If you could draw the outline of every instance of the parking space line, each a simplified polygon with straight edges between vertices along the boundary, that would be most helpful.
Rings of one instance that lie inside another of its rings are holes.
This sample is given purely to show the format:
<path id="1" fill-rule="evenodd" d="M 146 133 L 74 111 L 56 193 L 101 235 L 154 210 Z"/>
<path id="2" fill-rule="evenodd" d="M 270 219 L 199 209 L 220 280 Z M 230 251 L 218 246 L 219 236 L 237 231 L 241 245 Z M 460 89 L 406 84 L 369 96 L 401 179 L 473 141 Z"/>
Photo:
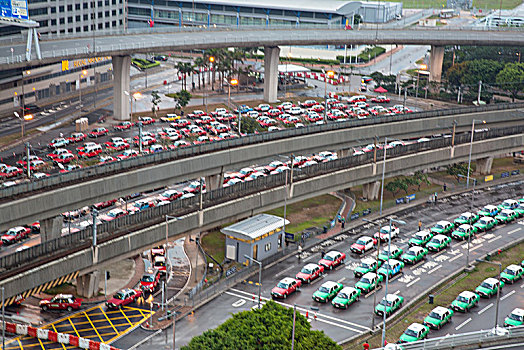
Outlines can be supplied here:
<path id="1" fill-rule="evenodd" d="M 519 228 L 517 228 L 508 232 L 507 234 L 510 235 L 521 230 L 520 226 Z"/>
<path id="2" fill-rule="evenodd" d="M 53 328 L 54 332 L 58 332 L 57 331 L 55 327 L 54 324 L 51 324 L 52 328 Z M 59 343 L 61 344 L 63 349 L 65 350 L 66 349 L 64 344 Z M 41 344 L 41 341 L 38 337 L 38 339 L 40 342 Z M 46 349 L 43 345 L 41 346 L 45 349 Z"/>
<path id="3" fill-rule="evenodd" d="M 119 333 L 109 318 L 106 314 L 102 309 L 101 307 L 100 309 L 102 313 L 109 323 L 114 330 L 117 335 L 119 334 Z"/>
<path id="4" fill-rule="evenodd" d="M 406 287 L 410 287 L 411 286 L 417 282 L 422 278 L 418 277 L 417 278 L 407 284 L 406 283 Z"/>
<path id="5" fill-rule="evenodd" d="M 98 332 L 98 331 L 94 325 L 91 321 L 89 317 L 85 311 L 84 314 L 88 320 L 90 322 L 93 329 L 95 331 L 99 338 L 102 343 L 103 341 L 103 340 L 99 333 Z"/>
<path id="6" fill-rule="evenodd" d="M 472 248 L 470 248 L 470 252 L 479 248 L 483 246 L 483 244 L 478 244 L 480 245 L 477 245 Z"/>
<path id="7" fill-rule="evenodd" d="M 513 290 L 511 291 L 503 297 L 501 298 L 500 299 L 500 300 L 504 300 L 515 293 L 515 290 Z"/>
<path id="8" fill-rule="evenodd" d="M 502 236 L 498 236 L 496 237 L 489 240 L 488 239 L 488 243 L 491 243 L 501 238 L 502 238 Z"/>
<path id="9" fill-rule="evenodd" d="M 281 271 L 275 275 L 277 277 L 283 274 L 293 268 L 295 268 L 295 266 L 293 265 Z"/>
<path id="10" fill-rule="evenodd" d="M 471 317 L 469 318 L 456 327 L 455 329 L 458 330 L 468 323 L 473 319 Z"/>
<path id="11" fill-rule="evenodd" d="M 459 253 L 461 254 L 457 255 L 451 259 L 447 261 L 450 262 L 451 262 L 463 256 L 463 253 Z"/>
<path id="12" fill-rule="evenodd" d="M 427 273 L 428 275 L 431 274 L 442 267 L 442 265 L 439 265 L 433 269 L 428 271 Z"/>
<path id="13" fill-rule="evenodd" d="M 479 316 L 481 314 L 493 306 L 493 303 L 490 303 L 490 304 L 486 306 L 486 307 L 479 311 L 478 312 Z"/>

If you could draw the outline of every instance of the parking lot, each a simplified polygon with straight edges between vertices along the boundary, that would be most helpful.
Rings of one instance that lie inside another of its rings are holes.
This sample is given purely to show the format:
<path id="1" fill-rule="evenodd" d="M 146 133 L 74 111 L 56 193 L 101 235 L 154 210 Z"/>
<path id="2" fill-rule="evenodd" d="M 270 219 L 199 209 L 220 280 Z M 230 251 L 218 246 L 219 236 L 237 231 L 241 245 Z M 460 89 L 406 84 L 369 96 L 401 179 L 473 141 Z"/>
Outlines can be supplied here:
<path id="1" fill-rule="evenodd" d="M 146 321 L 151 315 L 148 303 L 141 305 L 126 306 L 121 309 L 109 310 L 101 304 L 65 317 L 43 327 L 42 328 L 65 334 L 73 334 L 79 337 L 86 338 L 91 340 L 109 343 L 130 331 Z M 45 350 L 58 349 L 75 349 L 75 347 L 60 344 L 53 342 L 41 340 L 24 336 L 6 343 L 6 349 L 41 349 Z"/>

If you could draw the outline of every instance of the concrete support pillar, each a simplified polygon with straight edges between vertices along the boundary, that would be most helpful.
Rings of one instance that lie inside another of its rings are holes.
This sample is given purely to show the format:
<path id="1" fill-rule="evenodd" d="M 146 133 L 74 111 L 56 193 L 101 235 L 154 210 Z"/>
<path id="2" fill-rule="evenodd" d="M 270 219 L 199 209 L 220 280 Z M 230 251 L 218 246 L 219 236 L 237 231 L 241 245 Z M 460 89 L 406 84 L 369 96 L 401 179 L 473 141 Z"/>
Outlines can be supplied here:
<path id="1" fill-rule="evenodd" d="M 211 175 L 205 177 L 206 190 L 209 191 L 215 190 L 222 187 L 224 179 L 224 176 L 222 172 L 221 174 Z"/>
<path id="2" fill-rule="evenodd" d="M 430 58 L 429 63 L 430 74 L 429 79 L 430 82 L 441 82 L 442 68 L 444 53 L 444 46 L 431 46 Z"/>
<path id="3" fill-rule="evenodd" d="M 49 95 L 50 97 L 55 96 L 56 92 L 56 85 L 52 83 L 49 86 Z"/>
<path id="4" fill-rule="evenodd" d="M 60 82 L 60 94 L 62 94 L 66 93 L 66 82 Z"/>
<path id="5" fill-rule="evenodd" d="M 130 96 L 126 95 L 124 91 L 130 92 L 130 72 L 131 56 L 113 56 L 112 59 L 114 79 L 113 84 L 113 115 L 116 120 L 130 120 L 130 104 L 129 100 Z"/>
<path id="6" fill-rule="evenodd" d="M 363 185 L 363 197 L 369 200 L 374 200 L 378 199 L 380 191 L 380 187 L 381 183 L 380 181 L 370 183 L 366 184 Z"/>
<path id="7" fill-rule="evenodd" d="M 269 103 L 273 103 L 277 101 L 278 83 L 278 68 L 280 49 L 279 47 L 273 47 L 265 46 L 264 49 L 264 100 Z"/>
<path id="8" fill-rule="evenodd" d="M 63 224 L 63 218 L 59 216 L 58 217 L 48 218 L 50 219 L 41 220 L 41 224 L 40 233 L 42 243 L 57 238 L 61 237 L 61 235 Z"/>
<path id="9" fill-rule="evenodd" d="M 351 156 L 353 153 L 354 152 L 350 149 L 344 149 L 342 150 L 338 150 L 337 153 L 338 158 L 343 158 Z"/>
<path id="10" fill-rule="evenodd" d="M 98 293 L 100 278 L 100 271 L 95 271 L 89 274 L 77 277 L 76 281 L 77 285 L 77 294 L 86 298 L 90 298 L 96 296 Z"/>
<path id="11" fill-rule="evenodd" d="M 476 171 L 482 175 L 487 175 L 491 173 L 491 170 L 493 162 L 493 157 L 489 157 L 485 158 L 477 159 L 476 164 L 477 166 Z"/>

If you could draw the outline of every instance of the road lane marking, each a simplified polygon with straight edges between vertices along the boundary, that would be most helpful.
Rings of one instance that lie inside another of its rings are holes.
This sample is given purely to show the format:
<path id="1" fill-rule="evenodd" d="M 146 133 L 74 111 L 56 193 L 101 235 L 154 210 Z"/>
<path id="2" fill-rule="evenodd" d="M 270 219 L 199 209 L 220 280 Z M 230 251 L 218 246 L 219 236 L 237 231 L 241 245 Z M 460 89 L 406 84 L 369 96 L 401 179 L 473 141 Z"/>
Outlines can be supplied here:
<path id="1" fill-rule="evenodd" d="M 371 328 L 364 326 L 341 319 L 336 318 L 328 315 L 322 314 L 318 314 L 318 317 L 322 316 L 321 317 L 344 323 L 348 325 L 361 328 L 367 331 Z M 227 291 L 225 293 L 241 298 L 245 298 L 247 300 L 252 300 L 252 296 L 257 296 L 251 293 L 240 290 L 234 288 L 230 288 L 230 290 L 239 293 L 246 295 L 246 296 L 235 294 L 231 292 Z M 290 308 L 294 306 L 289 304 L 275 300 L 273 300 L 277 303 L 285 307 Z M 307 309 L 303 308 L 297 306 L 297 309 L 300 309 L 304 311 L 312 311 Z M 269 301 L 270 299 L 265 297 L 261 297 L 261 300 Z"/>
<path id="2" fill-rule="evenodd" d="M 469 249 L 470 252 L 475 250 L 483 246 L 483 244 L 481 244 L 474 246 L 475 247 Z"/>
<path id="3" fill-rule="evenodd" d="M 520 226 L 519 228 L 517 228 L 508 232 L 507 234 L 510 235 L 521 230 Z"/>
<path id="4" fill-rule="evenodd" d="M 71 320 L 71 318 L 67 318 L 67 319 L 71 325 L 73 329 L 76 334 L 76 336 L 81 337 L 78 332 L 74 324 Z"/>
<path id="5" fill-rule="evenodd" d="M 417 278 L 410 282 L 411 283 L 406 284 L 406 287 L 410 287 L 411 286 L 417 282 L 422 278 L 418 277 Z"/>
<path id="6" fill-rule="evenodd" d="M 458 330 L 468 323 L 473 319 L 471 317 L 469 318 L 456 327 L 455 329 Z"/>
<path id="7" fill-rule="evenodd" d="M 313 254 L 307 258 L 305 259 L 304 260 L 304 261 L 308 261 L 315 257 L 316 254 L 317 253 Z"/>
<path id="8" fill-rule="evenodd" d="M 240 299 L 236 301 L 237 302 L 232 303 L 232 306 L 236 308 L 241 306 L 245 304 L 246 300 L 244 299 Z"/>
<path id="9" fill-rule="evenodd" d="M 397 290 L 397 291 L 392 294 L 398 295 L 400 292 L 400 290 Z"/>
<path id="10" fill-rule="evenodd" d="M 427 273 L 428 275 L 431 274 L 442 267 L 442 265 L 439 265 L 433 269 L 428 271 Z"/>
<path id="11" fill-rule="evenodd" d="M 502 236 L 498 236 L 492 239 L 488 240 L 488 243 L 491 243 L 501 238 L 502 238 Z"/>
<path id="12" fill-rule="evenodd" d="M 520 287 L 520 288 L 524 288 L 524 284 L 523 283 Z"/>
<path id="13" fill-rule="evenodd" d="M 442 254 L 446 253 L 446 250 L 445 249 L 443 250 L 438 253 L 434 255 L 433 254 L 433 258 L 437 257 Z"/>
<path id="14" fill-rule="evenodd" d="M 481 314 L 493 306 L 493 303 L 490 303 L 490 304 L 481 310 L 479 311 L 478 312 L 479 316 Z"/>
<path id="15" fill-rule="evenodd" d="M 115 327 L 112 322 L 102 308 L 100 308 L 101 312 L 107 320 L 117 335 L 119 335 L 119 333 Z"/>
<path id="16" fill-rule="evenodd" d="M 411 266 L 410 269 L 411 270 L 412 270 L 418 267 L 418 266 L 423 264 L 424 263 L 425 263 L 424 259 L 420 260 L 417 264 Z"/>
<path id="17" fill-rule="evenodd" d="M 295 268 L 295 266 L 291 266 L 287 268 L 276 274 L 274 275 L 277 277 L 283 274 L 291 269 Z"/>
<path id="18" fill-rule="evenodd" d="M 100 342 L 103 342 L 104 341 L 98 331 L 89 317 L 86 312 L 83 312 L 83 313 L 91 325 L 92 328 L 96 333 L 100 340 Z"/>
<path id="19" fill-rule="evenodd" d="M 343 277 L 336 282 L 339 283 L 340 283 L 346 279 L 346 277 Z"/>
<path id="20" fill-rule="evenodd" d="M 457 255 L 448 261 L 448 262 L 452 262 L 457 259 L 463 256 L 463 253 L 459 253 L 461 254 Z"/>
<path id="21" fill-rule="evenodd" d="M 500 298 L 500 300 L 504 300 L 515 293 L 515 290 L 512 290 L 512 291 L 505 295 L 504 297 Z"/>

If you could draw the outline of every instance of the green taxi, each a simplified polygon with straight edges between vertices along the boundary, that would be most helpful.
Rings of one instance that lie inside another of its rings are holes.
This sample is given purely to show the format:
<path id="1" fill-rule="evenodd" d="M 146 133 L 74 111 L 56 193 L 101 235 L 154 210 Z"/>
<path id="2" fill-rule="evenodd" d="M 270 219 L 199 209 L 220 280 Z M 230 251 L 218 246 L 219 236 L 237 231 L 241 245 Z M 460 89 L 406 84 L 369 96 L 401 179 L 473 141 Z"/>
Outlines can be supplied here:
<path id="1" fill-rule="evenodd" d="M 497 220 L 501 223 L 508 223 L 514 220 L 518 217 L 518 215 L 514 210 L 508 209 L 504 209 L 494 218 Z"/>
<path id="2" fill-rule="evenodd" d="M 458 227 L 451 233 L 451 237 L 458 240 L 464 240 L 468 238 L 476 233 L 478 229 L 476 227 L 469 224 L 463 224 Z"/>
<path id="3" fill-rule="evenodd" d="M 385 311 L 387 317 L 400 308 L 404 302 L 404 298 L 395 294 L 387 294 L 387 296 L 382 299 L 376 306 L 374 310 L 375 314 L 379 316 L 383 316 Z"/>
<path id="4" fill-rule="evenodd" d="M 479 219 L 479 215 L 476 214 L 471 212 L 463 212 L 459 217 L 454 220 L 454 225 L 459 226 L 463 224 L 468 224 L 473 225 Z"/>
<path id="5" fill-rule="evenodd" d="M 519 202 L 516 200 L 512 199 L 508 199 L 504 201 L 497 207 L 501 210 L 505 209 L 509 209 L 514 210 L 517 206 L 518 208 Z"/>
<path id="6" fill-rule="evenodd" d="M 505 318 L 504 325 L 506 327 L 511 327 L 520 326 L 524 325 L 524 309 L 516 308 Z"/>
<path id="7" fill-rule="evenodd" d="M 453 224 L 448 221 L 443 220 L 438 222 L 429 230 L 434 234 L 442 234 L 446 235 L 450 233 L 453 229 L 454 228 L 454 224 Z"/>
<path id="8" fill-rule="evenodd" d="M 441 250 L 446 248 L 450 243 L 451 242 L 451 238 L 444 235 L 435 235 L 426 246 L 429 251 L 433 251 L 436 252 L 441 251 Z"/>
<path id="9" fill-rule="evenodd" d="M 433 237 L 433 233 L 432 233 L 428 230 L 423 230 L 418 232 L 411 238 L 410 238 L 408 243 L 410 247 L 413 246 L 420 246 L 424 247 Z"/>
<path id="10" fill-rule="evenodd" d="M 374 287 L 384 280 L 382 275 L 377 275 L 377 274 L 373 272 L 369 272 L 364 275 L 361 278 L 356 284 L 355 287 L 361 290 L 363 294 L 364 293 L 367 293 L 376 288 Z"/>
<path id="11" fill-rule="evenodd" d="M 410 248 L 401 256 L 400 260 L 407 264 L 411 264 L 413 265 L 424 259 L 428 252 L 429 251 L 425 248 L 417 246 L 414 246 Z"/>
<path id="12" fill-rule="evenodd" d="M 408 343 L 417 341 L 422 340 L 426 338 L 429 332 L 429 327 L 426 326 L 419 323 L 412 323 L 404 332 L 400 337 L 399 339 L 399 343 Z"/>
<path id="13" fill-rule="evenodd" d="M 480 219 L 474 225 L 474 227 L 476 227 L 478 231 L 487 231 L 495 227 L 498 223 L 498 221 L 491 217 L 485 216 Z"/>
<path id="14" fill-rule="evenodd" d="M 377 273 L 384 276 L 385 279 L 386 274 L 388 274 L 390 278 L 396 275 L 401 273 L 405 265 L 404 263 L 398 260 L 394 259 L 390 259 L 390 260 L 384 263 L 382 267 L 380 267 Z"/>
<path id="15" fill-rule="evenodd" d="M 443 307 L 439 306 L 434 308 L 424 320 L 424 325 L 425 325 L 433 329 L 439 329 L 447 323 L 450 322 L 454 313 L 453 310 Z"/>
<path id="16" fill-rule="evenodd" d="M 524 273 L 524 269 L 520 266 L 513 264 L 508 266 L 507 266 L 501 274 L 501 281 L 512 284 L 522 278 Z"/>
<path id="17" fill-rule="evenodd" d="M 379 267 L 381 266 L 382 262 L 381 260 L 378 261 L 372 258 L 364 258 L 366 259 L 362 259 L 361 264 L 357 267 L 354 270 L 354 275 L 355 277 L 359 277 L 369 272 L 376 272 Z"/>
<path id="18" fill-rule="evenodd" d="M 514 209 L 518 216 L 520 217 L 524 215 L 524 203 L 520 203 L 518 207 Z"/>
<path id="19" fill-rule="evenodd" d="M 476 305 L 477 305 L 480 298 L 481 297 L 477 294 L 469 291 L 462 291 L 457 297 L 451 304 L 451 308 L 456 311 L 464 312 L 468 311 Z"/>
<path id="20" fill-rule="evenodd" d="M 500 209 L 497 207 L 493 205 L 486 205 L 480 210 L 479 210 L 477 214 L 481 217 L 485 216 L 490 217 L 494 217 L 499 213 Z"/>
<path id="21" fill-rule="evenodd" d="M 337 295 L 332 301 L 332 305 L 337 308 L 346 309 L 350 306 L 353 302 L 358 301 L 361 294 L 361 290 L 351 287 L 344 287 Z"/>
<path id="22" fill-rule="evenodd" d="M 326 282 L 320 286 L 318 290 L 313 293 L 312 299 L 318 302 L 322 302 L 324 303 L 334 298 L 343 287 L 344 286 L 340 283 L 331 281 Z"/>
<path id="23" fill-rule="evenodd" d="M 497 294 L 497 291 L 499 287 L 499 280 L 498 280 L 494 278 L 486 278 L 475 290 L 475 292 L 482 297 L 486 298 L 490 298 L 492 296 Z M 500 288 L 504 288 L 504 282 L 500 282 Z"/>
<path id="24" fill-rule="evenodd" d="M 381 261 L 385 261 L 389 259 L 395 259 L 402 255 L 403 252 L 404 251 L 395 245 L 391 245 L 389 248 L 387 247 L 378 255 L 378 259 Z"/>

